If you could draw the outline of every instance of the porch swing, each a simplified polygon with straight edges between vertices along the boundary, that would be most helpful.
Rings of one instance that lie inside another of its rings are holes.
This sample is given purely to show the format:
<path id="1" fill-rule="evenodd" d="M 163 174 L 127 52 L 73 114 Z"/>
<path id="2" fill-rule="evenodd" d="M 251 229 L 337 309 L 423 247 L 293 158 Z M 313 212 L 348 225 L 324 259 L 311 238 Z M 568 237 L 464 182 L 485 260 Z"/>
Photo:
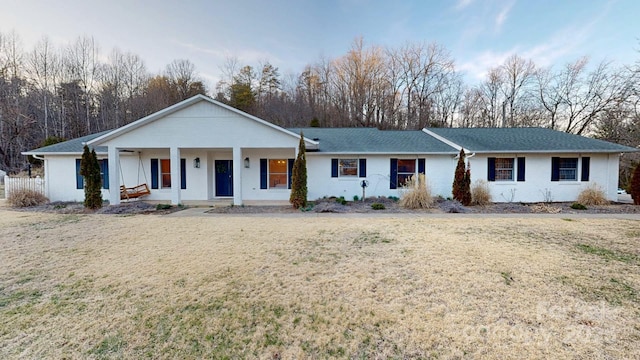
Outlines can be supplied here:
<path id="1" fill-rule="evenodd" d="M 138 167 L 138 181 L 140 181 L 140 170 L 141 168 L 144 176 L 144 183 L 131 187 L 127 187 L 123 184 L 125 184 L 121 166 L 120 159 L 119 160 L 119 167 L 123 185 L 120 186 L 120 200 L 130 200 L 139 198 L 151 194 L 150 190 L 147 184 L 147 179 L 143 164 L 142 163 L 140 152 L 138 152 L 138 160 L 139 158 Z"/>

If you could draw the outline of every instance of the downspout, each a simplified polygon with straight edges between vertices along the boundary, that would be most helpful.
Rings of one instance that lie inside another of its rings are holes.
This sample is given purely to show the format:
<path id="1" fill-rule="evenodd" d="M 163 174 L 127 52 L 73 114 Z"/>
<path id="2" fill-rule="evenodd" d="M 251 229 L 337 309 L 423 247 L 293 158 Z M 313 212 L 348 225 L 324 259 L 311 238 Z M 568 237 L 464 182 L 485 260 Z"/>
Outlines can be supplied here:
<path id="1" fill-rule="evenodd" d="M 48 199 L 49 195 L 49 180 L 48 182 L 49 173 L 50 172 L 46 171 L 47 167 L 47 159 L 43 157 L 38 157 L 40 156 L 33 154 L 35 155 L 30 155 L 35 159 L 37 159 L 43 161 L 43 164 L 45 169 L 44 173 L 45 189 L 45 195 Z"/>

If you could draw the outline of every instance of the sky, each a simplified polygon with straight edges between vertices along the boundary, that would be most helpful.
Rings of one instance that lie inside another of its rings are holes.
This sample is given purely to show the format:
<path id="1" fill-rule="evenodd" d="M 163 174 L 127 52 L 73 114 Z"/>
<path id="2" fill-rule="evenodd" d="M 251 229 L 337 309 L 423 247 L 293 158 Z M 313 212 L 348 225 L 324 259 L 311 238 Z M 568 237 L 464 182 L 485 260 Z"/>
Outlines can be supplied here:
<path id="1" fill-rule="evenodd" d="M 366 45 L 398 48 L 408 43 L 438 43 L 447 49 L 467 81 L 472 83 L 481 81 L 489 68 L 500 65 L 509 56 L 515 54 L 534 61 L 538 66 L 561 66 L 586 55 L 593 64 L 605 61 L 629 65 L 640 60 L 640 1 L 632 0 L 371 0 L 171 0 L 0 0 L 0 33 L 15 31 L 22 40 L 24 48 L 28 50 L 46 35 L 57 47 L 71 44 L 80 36 L 93 36 L 105 58 L 113 48 L 138 54 L 152 73 L 160 72 L 175 59 L 189 59 L 211 90 L 221 75 L 227 58 L 236 57 L 240 65 L 256 66 L 267 61 L 279 68 L 281 75 L 299 74 L 306 65 L 318 62 L 321 58 L 332 59 L 346 54 L 355 39 L 362 36 Z"/>

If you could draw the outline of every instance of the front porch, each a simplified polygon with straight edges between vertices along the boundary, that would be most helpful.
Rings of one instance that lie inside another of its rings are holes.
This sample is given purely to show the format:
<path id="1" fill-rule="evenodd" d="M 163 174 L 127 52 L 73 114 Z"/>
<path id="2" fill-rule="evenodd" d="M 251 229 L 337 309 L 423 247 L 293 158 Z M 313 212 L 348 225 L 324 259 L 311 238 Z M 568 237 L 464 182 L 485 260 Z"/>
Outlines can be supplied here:
<path id="1" fill-rule="evenodd" d="M 109 181 L 113 190 L 118 189 L 121 185 L 129 187 L 144 183 L 149 187 L 151 193 L 142 199 L 151 202 L 205 206 L 215 206 L 220 204 L 247 205 L 251 204 L 272 205 L 283 205 L 288 203 L 290 191 L 286 181 L 290 174 L 290 166 L 278 169 L 273 164 L 292 164 L 298 148 L 177 148 L 134 148 L 108 147 Z M 109 194 L 109 203 L 115 205 L 122 201 L 119 192 L 111 190 Z"/>

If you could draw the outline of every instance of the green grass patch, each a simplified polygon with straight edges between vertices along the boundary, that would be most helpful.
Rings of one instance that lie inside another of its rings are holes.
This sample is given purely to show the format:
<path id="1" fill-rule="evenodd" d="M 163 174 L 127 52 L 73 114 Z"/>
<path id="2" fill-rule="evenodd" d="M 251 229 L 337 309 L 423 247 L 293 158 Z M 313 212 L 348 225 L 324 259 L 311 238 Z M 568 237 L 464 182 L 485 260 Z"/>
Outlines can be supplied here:
<path id="1" fill-rule="evenodd" d="M 94 355 L 99 359 L 114 358 L 121 357 L 118 356 L 127 345 L 126 341 L 123 338 L 120 334 L 113 335 L 107 336 L 101 341 L 92 349 L 88 353 Z"/>
<path id="2" fill-rule="evenodd" d="M 576 247 L 586 253 L 596 255 L 601 257 L 607 260 L 613 260 L 620 261 L 626 263 L 631 263 L 636 262 L 639 260 L 637 255 L 634 254 L 611 250 L 604 248 L 596 246 L 585 244 L 578 244 Z"/>
<path id="3" fill-rule="evenodd" d="M 510 285 L 512 284 L 514 280 L 510 272 L 501 272 L 501 275 L 506 285 Z"/>
<path id="4" fill-rule="evenodd" d="M 354 244 L 360 244 L 365 243 L 369 244 L 386 243 L 390 243 L 392 240 L 384 236 L 380 232 L 374 231 L 364 231 L 357 235 L 354 240 Z"/>

